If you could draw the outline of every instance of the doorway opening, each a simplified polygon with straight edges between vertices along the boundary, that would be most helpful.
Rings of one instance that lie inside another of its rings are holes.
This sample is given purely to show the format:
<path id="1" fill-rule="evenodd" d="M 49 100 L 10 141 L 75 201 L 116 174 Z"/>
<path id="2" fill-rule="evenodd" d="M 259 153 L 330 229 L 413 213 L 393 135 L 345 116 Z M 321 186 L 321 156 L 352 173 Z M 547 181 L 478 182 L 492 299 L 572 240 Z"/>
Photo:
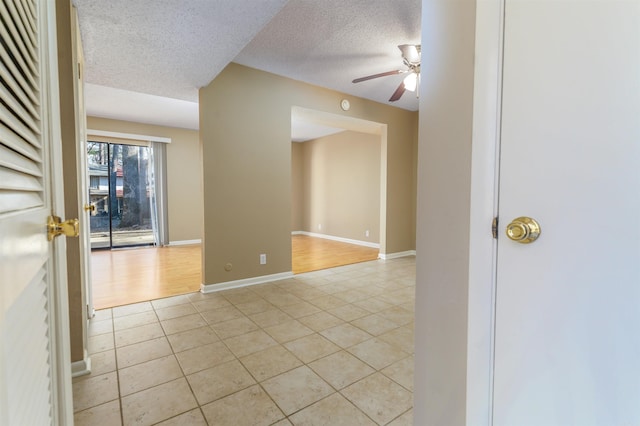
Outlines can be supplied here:
<path id="1" fill-rule="evenodd" d="M 387 128 L 385 124 L 293 106 L 291 115 L 292 137 L 292 269 L 295 274 L 383 258 L 386 251 L 386 140 Z"/>

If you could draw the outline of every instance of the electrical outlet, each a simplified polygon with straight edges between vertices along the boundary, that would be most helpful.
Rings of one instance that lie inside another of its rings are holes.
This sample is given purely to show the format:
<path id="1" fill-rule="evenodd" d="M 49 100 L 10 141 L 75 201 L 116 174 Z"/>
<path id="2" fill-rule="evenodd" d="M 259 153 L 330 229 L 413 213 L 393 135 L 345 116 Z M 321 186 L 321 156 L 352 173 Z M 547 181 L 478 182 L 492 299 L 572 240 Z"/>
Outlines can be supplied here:
<path id="1" fill-rule="evenodd" d="M 369 230 L 366 230 L 365 232 L 365 236 L 368 237 L 369 237 Z"/>
<path id="2" fill-rule="evenodd" d="M 318 230 L 322 230 L 322 224 L 318 224 Z"/>
<path id="3" fill-rule="evenodd" d="M 265 265 L 267 263 L 267 259 L 266 254 L 260 254 L 260 263 L 261 265 Z"/>

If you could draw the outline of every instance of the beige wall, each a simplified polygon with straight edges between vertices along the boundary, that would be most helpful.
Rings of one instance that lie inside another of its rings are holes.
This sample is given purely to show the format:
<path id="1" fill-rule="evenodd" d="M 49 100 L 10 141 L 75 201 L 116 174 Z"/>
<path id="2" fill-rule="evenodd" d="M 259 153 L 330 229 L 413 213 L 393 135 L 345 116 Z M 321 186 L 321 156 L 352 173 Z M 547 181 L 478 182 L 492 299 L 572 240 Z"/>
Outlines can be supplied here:
<path id="1" fill-rule="evenodd" d="M 232 63 L 207 86 L 200 90 L 200 132 L 203 148 L 204 180 L 204 233 L 203 280 L 206 285 L 291 271 L 291 154 L 291 107 L 296 106 L 387 124 L 387 168 L 386 253 L 396 253 L 414 249 L 415 226 L 413 221 L 415 145 L 417 141 L 417 113 L 349 96 L 352 108 L 346 113 L 339 106 L 344 94 L 295 81 Z M 259 253 L 267 253 L 268 265 L 259 265 Z M 227 263 L 233 264 L 232 271 L 224 270 Z"/>
<path id="2" fill-rule="evenodd" d="M 420 97 L 420 123 L 417 213 L 416 308 L 415 382 L 414 397 L 414 423 L 421 425 L 464 425 L 466 416 L 467 328 L 469 268 L 469 239 L 471 172 L 471 156 L 475 26 L 475 2 L 424 0 L 422 8 L 422 55 L 429 60 L 423 61 Z"/>
<path id="3" fill-rule="evenodd" d="M 303 181 L 302 204 L 302 228 L 293 229 L 374 243 L 379 243 L 380 213 L 380 174 L 381 143 L 380 136 L 352 131 L 345 131 L 340 133 L 299 144 L 302 148 L 302 175 Z M 369 237 L 365 236 L 369 229 Z"/>
<path id="4" fill-rule="evenodd" d="M 139 123 L 94 117 L 87 117 L 87 129 L 172 138 L 172 142 L 167 145 L 167 188 L 169 237 L 171 242 L 178 241 L 202 239 L 203 209 L 202 180 L 202 164 L 200 144 L 198 131 Z"/>
<path id="5" fill-rule="evenodd" d="M 303 208 L 304 202 L 304 164 L 303 160 L 304 144 L 293 142 L 291 144 L 291 203 L 292 207 L 291 216 L 291 231 L 298 231 L 303 230 L 304 212 Z"/>

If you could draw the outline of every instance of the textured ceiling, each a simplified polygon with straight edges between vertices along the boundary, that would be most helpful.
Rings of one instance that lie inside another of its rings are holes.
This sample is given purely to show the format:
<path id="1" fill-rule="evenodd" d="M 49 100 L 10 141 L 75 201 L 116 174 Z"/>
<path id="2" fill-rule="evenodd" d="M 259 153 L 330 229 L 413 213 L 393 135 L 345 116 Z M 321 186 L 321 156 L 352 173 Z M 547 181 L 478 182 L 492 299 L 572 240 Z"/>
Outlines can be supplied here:
<path id="1" fill-rule="evenodd" d="M 207 85 L 263 27 L 280 10 L 287 0 L 74 0 L 78 12 L 83 46 L 85 53 L 85 81 L 94 84 L 195 102 L 198 100 L 198 88 Z"/>
<path id="2" fill-rule="evenodd" d="M 85 60 L 85 81 L 90 84 L 86 97 L 87 112 L 91 115 L 133 120 L 155 124 L 174 125 L 178 127 L 197 128 L 197 112 L 187 116 L 197 100 L 198 88 L 206 85 L 231 61 L 294 79 L 380 102 L 386 102 L 402 79 L 402 75 L 389 76 L 357 84 L 350 83 L 355 78 L 381 72 L 404 68 L 397 45 L 420 43 L 420 0 L 242 0 L 72 0 L 78 9 Z M 417 111 L 418 103 L 413 93 L 407 91 L 402 99 L 390 105 Z M 161 107 L 151 105 L 158 101 L 158 97 L 164 97 Z M 165 116 L 173 116 L 176 123 L 167 123 Z"/>
<path id="3" fill-rule="evenodd" d="M 384 77 L 356 84 L 350 83 L 355 78 L 398 69 L 405 69 L 398 44 L 420 44 L 421 0 L 291 0 L 235 58 L 234 62 L 312 84 L 380 102 L 386 103 L 404 77 L 400 75 Z M 388 104 L 407 109 L 418 110 L 418 102 L 414 93 L 406 92 L 400 101 Z"/>

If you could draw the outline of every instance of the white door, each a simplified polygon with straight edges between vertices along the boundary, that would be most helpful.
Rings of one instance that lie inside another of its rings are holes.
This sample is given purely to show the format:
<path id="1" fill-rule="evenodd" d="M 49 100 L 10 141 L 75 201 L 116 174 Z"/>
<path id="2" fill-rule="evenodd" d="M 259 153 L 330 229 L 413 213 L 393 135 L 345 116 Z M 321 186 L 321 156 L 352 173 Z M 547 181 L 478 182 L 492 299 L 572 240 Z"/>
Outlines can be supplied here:
<path id="1" fill-rule="evenodd" d="M 640 425 L 640 1 L 506 0 L 505 11 L 503 90 L 499 209 L 501 231 L 498 242 L 493 419 L 495 425 Z M 542 231 L 537 241 L 525 245 L 506 238 L 504 230 L 508 223 L 521 215 L 538 220 Z"/>
<path id="2" fill-rule="evenodd" d="M 54 3 L 43 0 L 26 1 L 10 0 L 0 3 L 0 35 L 3 41 L 0 45 L 0 328 L 0 425 L 17 425 L 71 424 L 72 420 L 66 279 L 64 255 L 64 240 L 59 238 L 50 243 L 47 238 L 47 218 L 53 211 L 62 212 L 61 193 L 51 188 L 61 188 L 61 159 L 57 86 L 57 74 Z"/>

